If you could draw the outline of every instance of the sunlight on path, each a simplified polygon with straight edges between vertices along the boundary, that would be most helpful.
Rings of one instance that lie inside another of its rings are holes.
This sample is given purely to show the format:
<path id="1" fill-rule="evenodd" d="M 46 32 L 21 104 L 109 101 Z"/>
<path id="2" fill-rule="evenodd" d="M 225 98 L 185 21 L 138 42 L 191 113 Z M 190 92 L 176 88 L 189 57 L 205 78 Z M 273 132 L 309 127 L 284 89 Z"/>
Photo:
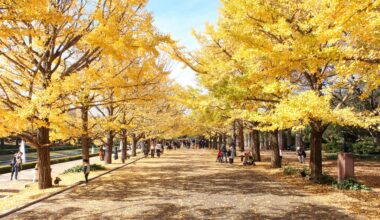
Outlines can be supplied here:
<path id="1" fill-rule="evenodd" d="M 320 203 L 300 190 L 292 189 L 255 172 L 253 167 L 244 167 L 239 164 L 232 165 L 215 163 L 215 152 L 204 150 L 178 151 L 167 152 L 160 158 L 147 158 L 96 180 L 87 186 L 79 187 L 63 194 L 59 195 L 12 215 L 8 219 L 253 219 L 257 218 L 262 219 L 351 219 L 348 215 L 334 206 Z"/>

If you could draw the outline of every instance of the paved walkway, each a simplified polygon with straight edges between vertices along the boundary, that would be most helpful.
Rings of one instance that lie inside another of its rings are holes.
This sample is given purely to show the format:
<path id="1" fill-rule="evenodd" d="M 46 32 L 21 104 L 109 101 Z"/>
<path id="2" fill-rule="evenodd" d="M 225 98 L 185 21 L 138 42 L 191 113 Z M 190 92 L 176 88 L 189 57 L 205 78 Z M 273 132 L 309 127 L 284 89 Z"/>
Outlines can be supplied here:
<path id="1" fill-rule="evenodd" d="M 34 169 L 27 169 L 25 170 L 21 170 L 18 174 L 18 179 L 16 182 L 15 180 L 11 181 L 10 180 L 11 173 L 0 174 L 0 199 L 3 199 L 10 195 L 17 193 L 22 189 L 24 189 L 26 185 L 31 184 L 33 179 L 34 173 Z M 52 178 L 57 176 L 67 169 L 71 168 L 77 165 L 83 164 L 82 159 L 61 163 L 51 165 L 52 173 Z M 90 161 L 93 165 L 95 163 L 99 164 L 103 164 L 104 162 L 99 160 L 99 157 L 91 157 Z M 119 152 L 119 159 L 115 161 L 113 159 L 113 154 L 112 159 L 114 164 L 121 164 L 121 156 Z M 127 154 L 131 154 L 130 150 Z M 11 169 L 10 167 L 9 165 L 9 169 Z"/>
<path id="2" fill-rule="evenodd" d="M 301 190 L 289 188 L 289 187 L 259 174 L 254 171 L 254 167 L 244 167 L 240 165 L 219 164 L 215 162 L 215 153 L 207 150 L 179 150 L 170 152 L 166 151 L 162 158 L 147 158 L 95 180 L 88 185 L 79 187 L 56 196 L 11 215 L 8 219 L 290 219 L 354 219 L 333 204 L 323 204 Z"/>

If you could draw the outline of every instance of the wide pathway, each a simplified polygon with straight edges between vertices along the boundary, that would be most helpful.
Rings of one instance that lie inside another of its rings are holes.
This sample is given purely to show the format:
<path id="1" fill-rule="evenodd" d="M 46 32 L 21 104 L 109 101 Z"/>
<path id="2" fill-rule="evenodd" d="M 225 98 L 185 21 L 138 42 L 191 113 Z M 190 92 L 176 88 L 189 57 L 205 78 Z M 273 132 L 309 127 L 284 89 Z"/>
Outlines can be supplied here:
<path id="1" fill-rule="evenodd" d="M 161 158 L 146 158 L 126 167 L 106 175 L 91 182 L 86 186 L 81 186 L 56 196 L 18 212 L 8 217 L 10 219 L 290 219 L 355 219 L 347 214 L 332 204 L 324 204 L 299 189 L 294 189 L 261 175 L 257 174 L 254 167 L 246 167 L 236 164 L 232 165 L 215 163 L 215 152 L 204 150 L 178 150 L 165 153 Z"/>

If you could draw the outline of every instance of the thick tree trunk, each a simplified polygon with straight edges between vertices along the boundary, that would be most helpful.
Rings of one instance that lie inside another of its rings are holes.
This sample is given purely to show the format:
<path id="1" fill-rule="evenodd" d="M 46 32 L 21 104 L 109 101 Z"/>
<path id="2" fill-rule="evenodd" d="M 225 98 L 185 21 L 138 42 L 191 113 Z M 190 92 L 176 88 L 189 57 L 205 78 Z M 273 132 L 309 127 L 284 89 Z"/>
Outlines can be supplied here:
<path id="1" fill-rule="evenodd" d="M 272 131 L 274 132 L 270 132 L 271 145 L 272 151 L 271 164 L 272 168 L 281 168 L 281 159 L 279 150 L 278 139 L 278 131 Z"/>
<path id="2" fill-rule="evenodd" d="M 286 141 L 287 147 L 289 150 L 292 146 L 293 145 L 292 140 L 291 129 L 287 129 L 286 132 Z"/>
<path id="3" fill-rule="evenodd" d="M 121 157 L 122 163 L 125 163 L 125 161 L 127 158 L 127 134 L 126 129 L 122 129 L 121 134 L 122 150 Z"/>
<path id="4" fill-rule="evenodd" d="M 42 145 L 46 145 L 50 143 L 49 136 L 49 128 L 42 127 L 38 129 L 37 140 L 38 138 L 38 144 L 44 146 L 42 147 L 38 147 L 37 150 L 37 159 L 39 166 L 39 183 L 39 189 L 44 189 L 52 187 L 51 169 L 50 162 L 50 151 L 49 147 Z"/>
<path id="5" fill-rule="evenodd" d="M 88 108 L 86 107 L 82 107 L 81 110 L 82 116 L 81 114 L 82 122 L 82 134 L 81 138 L 82 152 L 82 158 L 85 159 L 89 160 L 90 159 L 89 155 L 90 139 L 88 135 Z"/>
<path id="6" fill-rule="evenodd" d="M 284 132 L 283 130 L 279 130 L 278 133 L 278 141 L 279 147 L 281 150 L 285 150 L 286 146 L 284 145 L 286 144 L 285 141 L 286 139 L 284 137 Z"/>
<path id="7" fill-rule="evenodd" d="M 259 131 L 255 130 L 253 130 L 252 133 L 251 138 L 252 136 L 252 138 L 253 152 L 254 159 L 257 161 L 261 161 L 260 148 Z"/>
<path id="8" fill-rule="evenodd" d="M 311 146 L 310 161 L 311 179 L 315 181 L 316 180 L 322 175 L 322 137 L 324 132 L 327 127 L 328 126 L 322 125 L 322 121 L 313 121 L 311 125 Z"/>
<path id="9" fill-rule="evenodd" d="M 107 138 L 106 150 L 105 159 L 105 163 L 107 164 L 111 164 L 112 162 L 112 155 L 113 147 L 114 143 L 113 145 L 113 140 L 114 136 L 113 131 L 108 131 Z"/>
<path id="10" fill-rule="evenodd" d="M 242 153 L 244 150 L 244 128 L 243 123 L 240 119 L 238 122 L 237 128 L 238 126 L 238 143 L 239 149 Z"/>
<path id="11" fill-rule="evenodd" d="M 1 138 L 0 141 L 0 147 L 4 147 L 5 143 L 5 142 L 4 138 Z"/>
<path id="12" fill-rule="evenodd" d="M 132 143 L 132 155 L 130 156 L 134 156 L 132 157 L 136 156 L 136 152 L 137 142 L 138 141 L 136 135 L 137 134 L 133 134 L 131 135 Z"/>

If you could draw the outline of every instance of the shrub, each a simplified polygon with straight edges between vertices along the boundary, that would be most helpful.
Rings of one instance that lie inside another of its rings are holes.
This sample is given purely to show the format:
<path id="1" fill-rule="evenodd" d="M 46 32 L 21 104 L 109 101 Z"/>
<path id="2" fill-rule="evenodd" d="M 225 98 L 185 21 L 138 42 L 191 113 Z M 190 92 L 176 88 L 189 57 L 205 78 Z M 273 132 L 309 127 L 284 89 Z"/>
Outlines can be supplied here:
<path id="1" fill-rule="evenodd" d="M 299 171 L 297 168 L 295 168 L 290 166 L 286 166 L 285 168 L 284 166 L 283 173 L 286 175 L 294 175 L 300 172 Z"/>
<path id="2" fill-rule="evenodd" d="M 79 173 L 83 171 L 83 167 L 82 165 L 78 165 L 71 168 L 67 169 L 63 172 L 63 174 L 72 173 Z M 92 164 L 91 166 L 90 164 L 90 170 L 92 171 L 101 170 L 105 170 L 106 168 L 104 166 L 96 164 Z"/>
<path id="3" fill-rule="evenodd" d="M 51 159 L 51 165 L 59 163 L 67 162 L 80 159 L 82 158 L 82 155 L 75 155 L 77 156 L 73 156 L 60 158 Z M 22 170 L 34 168 L 36 164 L 36 162 L 28 162 L 22 164 Z M 10 173 L 11 171 L 11 166 L 9 165 L 3 165 L 5 166 L 0 166 L 0 174 L 6 173 Z M 90 157 L 97 156 L 97 154 L 90 154 Z"/>
<path id="4" fill-rule="evenodd" d="M 336 183 L 336 180 L 331 176 L 325 173 L 324 173 L 313 181 L 316 183 L 321 184 L 326 184 L 331 185 Z"/>
<path id="5" fill-rule="evenodd" d="M 342 190 L 369 190 L 371 189 L 363 184 L 359 183 L 356 179 L 352 178 L 348 178 L 350 179 L 347 179 L 338 183 L 336 182 L 332 184 L 333 186 L 334 187 L 335 187 Z"/>

